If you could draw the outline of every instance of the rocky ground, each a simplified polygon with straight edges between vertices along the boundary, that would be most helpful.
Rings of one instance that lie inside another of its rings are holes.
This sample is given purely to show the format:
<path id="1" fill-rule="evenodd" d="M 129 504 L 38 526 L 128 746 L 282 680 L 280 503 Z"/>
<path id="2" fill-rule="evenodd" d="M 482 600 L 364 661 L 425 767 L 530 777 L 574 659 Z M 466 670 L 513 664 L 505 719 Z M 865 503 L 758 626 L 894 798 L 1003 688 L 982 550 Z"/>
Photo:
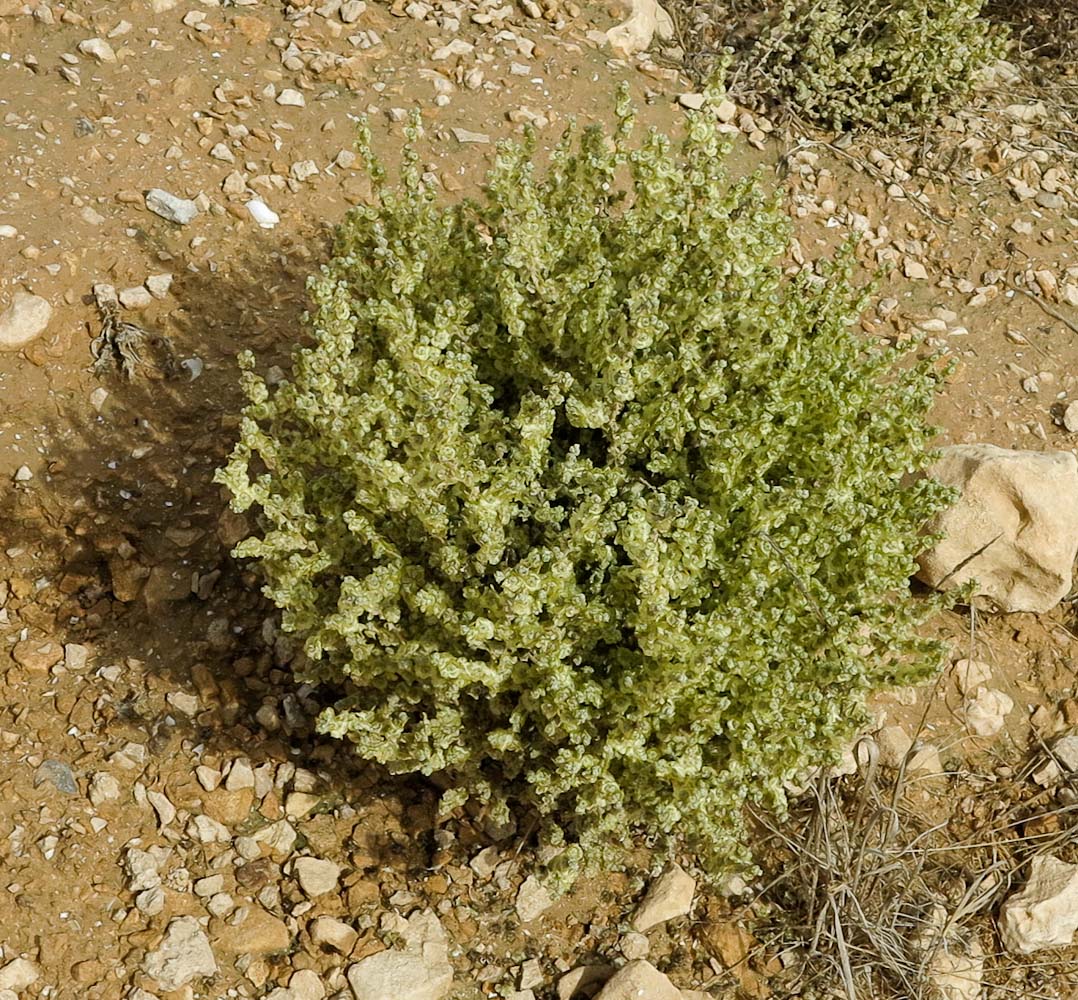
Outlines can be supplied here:
<path id="1" fill-rule="evenodd" d="M 479 814 L 435 822 L 436 788 L 417 780 L 392 779 L 312 735 L 313 693 L 288 682 L 292 650 L 249 572 L 227 555 L 247 529 L 210 481 L 237 427 L 236 353 L 252 348 L 264 369 L 284 364 L 301 330 L 305 277 L 324 255 L 327 227 L 371 192 L 351 148 L 355 117 L 370 115 L 376 147 L 393 163 L 409 107 L 424 110 L 424 178 L 453 198 L 475 190 L 497 141 L 532 123 L 549 147 L 570 114 L 608 119 L 616 84 L 628 80 L 644 121 L 674 131 L 698 100 L 679 39 L 658 39 L 636 54 L 613 29 L 628 11 L 570 2 L 284 2 L 280 0 L 133 0 L 117 3 L 0 0 L 0 772 L 0 999 L 237 997 L 567 1000 L 602 990 L 602 1000 L 809 995 L 808 952 L 782 931 L 783 905 L 796 925 L 796 892 L 778 897 L 768 878 L 730 880 L 722 892 L 695 885 L 691 858 L 659 876 L 641 848 L 630 871 L 587 881 L 558 899 L 545 886 L 527 818 L 496 830 Z M 862 325 L 867 336 L 903 340 L 917 328 L 960 362 L 936 410 L 944 444 L 988 442 L 1011 449 L 1073 452 L 1078 431 L 1078 166 L 1069 111 L 1027 87 L 1021 66 L 1000 65 L 972 105 L 916 136 L 875 142 L 803 135 L 731 101 L 720 110 L 734 176 L 753 169 L 788 193 L 797 236 L 788 267 L 809 267 L 855 230 L 864 266 L 895 265 Z M 1068 739 L 1078 736 L 1075 621 L 1067 598 L 1038 613 L 944 615 L 934 626 L 955 652 L 939 684 L 879 696 L 876 734 L 850 754 L 848 786 L 904 770 L 902 821 L 972 847 L 950 873 L 997 871 L 988 899 L 964 921 L 957 998 L 1077 995 L 1074 885 L 1069 813 L 1077 802 Z M 1038 877 L 1052 875 L 1069 895 L 1041 907 Z M 765 870 L 793 850 L 761 834 Z"/>

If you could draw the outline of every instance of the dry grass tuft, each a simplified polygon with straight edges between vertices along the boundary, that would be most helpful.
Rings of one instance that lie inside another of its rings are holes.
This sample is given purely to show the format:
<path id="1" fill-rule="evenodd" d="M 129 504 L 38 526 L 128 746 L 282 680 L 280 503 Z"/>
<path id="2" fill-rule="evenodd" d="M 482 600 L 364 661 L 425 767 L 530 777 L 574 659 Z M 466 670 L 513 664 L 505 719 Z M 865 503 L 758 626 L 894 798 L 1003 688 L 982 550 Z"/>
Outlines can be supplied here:
<path id="1" fill-rule="evenodd" d="M 1037 791 L 1028 776 L 1043 757 L 1008 778 L 964 772 L 926 777 L 879 766 L 871 740 L 865 742 L 868 760 L 857 776 L 839 780 L 819 778 L 780 824 L 767 817 L 756 817 L 765 832 L 762 866 L 771 880 L 757 901 L 771 905 L 772 953 L 784 951 L 796 975 L 790 991 L 805 997 L 896 1000 L 953 1000 L 963 994 L 940 988 L 942 971 L 951 971 L 950 989 L 960 990 L 962 978 L 979 978 L 982 963 L 986 996 L 1054 1000 L 1078 997 L 1078 960 L 1073 952 L 1050 952 L 1019 960 L 1002 952 L 993 918 L 999 903 L 1023 882 L 1028 863 L 1043 852 L 1074 862 L 1078 852 L 1078 787 Z M 958 803 L 952 815 L 931 823 L 926 817 L 924 781 L 934 804 Z"/>

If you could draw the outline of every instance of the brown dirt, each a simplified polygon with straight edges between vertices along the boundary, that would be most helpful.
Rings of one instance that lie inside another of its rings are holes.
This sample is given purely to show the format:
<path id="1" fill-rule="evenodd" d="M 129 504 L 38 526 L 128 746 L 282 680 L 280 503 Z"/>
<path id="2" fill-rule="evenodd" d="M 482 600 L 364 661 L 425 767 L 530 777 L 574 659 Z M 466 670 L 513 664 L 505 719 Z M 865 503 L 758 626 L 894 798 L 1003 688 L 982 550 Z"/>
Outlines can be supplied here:
<path id="1" fill-rule="evenodd" d="M 19 354 L 0 354 L 0 965 L 22 954 L 38 964 L 41 977 L 19 997 L 117 999 L 154 986 L 139 970 L 173 915 L 208 913 L 189 882 L 218 873 L 235 904 L 269 914 L 263 951 L 250 940 L 230 956 L 228 915 L 208 920 L 220 971 L 172 994 L 178 997 L 262 996 L 300 970 L 315 969 L 330 995 L 349 996 L 343 971 L 390 940 L 388 914 L 430 906 L 443 916 L 462 998 L 510 994 L 527 959 L 540 959 L 542 1000 L 565 970 L 615 958 L 646 869 L 581 885 L 534 924 L 521 927 L 512 900 L 535 859 L 525 828 L 497 844 L 499 868 L 483 879 L 467 863 L 493 841 L 480 816 L 456 819 L 435 839 L 435 788 L 417 779 L 393 779 L 311 734 L 312 695 L 289 684 L 290 650 L 250 573 L 227 555 L 242 529 L 211 480 L 237 429 L 237 353 L 254 350 L 261 368 L 283 365 L 301 334 L 305 279 L 326 252 L 327 226 L 370 193 L 358 165 L 333 165 L 351 145 L 353 116 L 370 112 L 376 145 L 391 163 L 404 138 L 389 109 L 423 107 L 428 167 L 451 196 L 474 191 L 494 146 L 456 141 L 451 128 L 510 137 L 521 106 L 545 117 L 540 141 L 552 143 L 569 113 L 605 119 L 617 81 L 628 79 L 646 122 L 676 129 L 684 114 L 672 99 L 691 85 L 672 70 L 614 60 L 588 37 L 622 12 L 583 4 L 536 22 L 515 8 L 488 24 L 421 22 L 373 2 L 353 25 L 280 2 L 0 3 L 0 223 L 18 231 L 0 241 L 0 309 L 20 286 L 48 299 L 55 309 L 46 335 Z M 962 362 L 936 408 L 943 441 L 990 441 L 1005 447 L 1074 449 L 1056 417 L 1078 386 L 1078 309 L 1036 287 L 1033 270 L 1078 286 L 1076 157 L 1058 144 L 1060 119 L 1017 125 L 1004 109 L 1021 98 L 997 89 L 926 136 L 891 144 L 911 177 L 897 182 L 865 141 L 843 148 L 737 122 L 731 173 L 756 169 L 791 195 L 800 250 L 809 261 L 836 247 L 856 211 L 874 233 L 864 264 L 897 263 L 880 292 L 898 301 L 892 313 L 864 317 L 868 334 L 899 339 L 942 308 L 954 313 L 935 334 Z M 888 721 L 923 730 L 955 768 L 1014 767 L 1036 738 L 1074 726 L 1076 628 L 1067 603 L 1049 615 L 980 616 L 971 640 L 968 619 L 954 614 L 937 623 L 956 654 L 986 661 L 1016 706 L 1001 737 L 975 740 L 965 733 L 951 683 L 877 700 Z M 179 359 L 201 361 L 198 378 L 95 376 L 89 347 L 101 324 L 90 290 L 97 282 L 128 289 L 161 272 L 174 277 L 168 293 L 127 318 L 173 341 Z M 651 957 L 680 986 L 726 995 L 740 985 L 764 994 L 777 966 L 763 958 L 752 981 L 727 969 L 734 916 L 729 903 L 707 895 L 693 916 L 651 933 Z M 244 865 L 229 843 L 204 843 L 189 831 L 190 818 L 207 814 L 242 836 L 284 816 L 290 794 L 310 791 L 317 803 L 297 822 L 298 848 L 342 865 L 341 891 L 309 901 L 289 872 L 290 854 L 263 850 L 262 862 Z M 127 849 L 167 846 L 162 911 L 138 910 L 123 866 Z M 142 193 L 155 186 L 201 202 L 200 216 L 181 228 L 146 211 Z M 350 921 L 359 934 L 350 955 L 331 954 L 310 941 L 311 920 L 325 913 Z M 258 788 L 206 790 L 194 768 L 224 769 L 246 759 L 260 776 Z M 276 229 L 259 230 L 243 207 L 254 192 L 281 216 Z M 120 796 L 93 806 L 87 796 L 95 774 L 116 778 Z M 79 53 L 81 41 L 110 36 L 115 63 Z M 457 36 L 477 50 L 435 61 L 436 50 Z M 148 793 L 163 793 L 179 813 L 160 824 Z M 280 106 L 267 91 L 299 90 L 306 107 Z M 347 39 L 374 30 L 382 40 L 367 50 Z M 479 68 L 491 89 L 468 89 L 467 73 Z M 1033 193 L 1019 201 L 1007 177 L 1021 178 Z M 1038 207 L 1039 193 L 1060 194 L 1059 207 Z M 1024 392 L 1022 379 L 1038 372 L 1040 391 Z M 238 194 L 221 190 L 235 171 Z"/>

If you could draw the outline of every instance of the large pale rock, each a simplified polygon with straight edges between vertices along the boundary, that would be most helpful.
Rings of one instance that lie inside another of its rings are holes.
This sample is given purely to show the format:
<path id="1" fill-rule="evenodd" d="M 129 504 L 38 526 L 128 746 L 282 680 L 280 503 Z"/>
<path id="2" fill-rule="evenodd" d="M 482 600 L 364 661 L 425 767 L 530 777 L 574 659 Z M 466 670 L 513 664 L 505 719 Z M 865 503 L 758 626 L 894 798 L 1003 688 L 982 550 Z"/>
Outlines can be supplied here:
<path id="1" fill-rule="evenodd" d="M 40 978 L 40 970 L 34 962 L 23 958 L 16 958 L 0 969 L 0 990 L 9 990 L 13 992 L 20 992 L 28 988 Z"/>
<path id="2" fill-rule="evenodd" d="M 604 986 L 595 1000 L 683 1000 L 683 994 L 666 976 L 645 960 L 631 961 L 617 972 Z"/>
<path id="3" fill-rule="evenodd" d="M 673 35 L 673 23 L 668 13 L 654 0 L 632 0 L 632 13 L 628 19 L 606 32 L 606 38 L 614 54 L 622 58 L 627 58 L 648 48 L 655 34 L 664 39 L 670 39 Z"/>
<path id="4" fill-rule="evenodd" d="M 1070 591 L 1074 558 L 1078 550 L 1078 461 L 1072 453 L 1019 451 L 981 444 L 948 446 L 930 473 L 937 480 L 962 490 L 957 503 L 931 521 L 928 530 L 945 535 L 942 541 L 919 557 L 918 579 L 938 589 L 949 589 L 976 578 L 979 594 L 991 598 L 1003 612 L 1048 612 Z"/>
<path id="5" fill-rule="evenodd" d="M 939 949 L 926 966 L 926 975 L 938 991 L 943 1000 L 977 1000 L 981 997 L 984 963 L 984 953 L 979 943 L 974 939 L 966 949 L 951 946 Z"/>
<path id="6" fill-rule="evenodd" d="M 405 950 L 387 950 L 364 959 L 349 968 L 347 978 L 356 1000 L 442 1000 L 452 988 L 453 970 L 448 961 L 448 940 L 440 923 L 431 910 L 410 917 L 404 935 Z"/>
<path id="7" fill-rule="evenodd" d="M 143 971 L 155 981 L 160 989 L 166 992 L 177 990 L 195 978 L 214 975 L 218 968 L 207 937 L 198 920 L 190 915 L 173 918 L 169 924 L 163 941 L 157 949 L 146 956 L 142 966 Z"/>
<path id="8" fill-rule="evenodd" d="M 527 923 L 536 919 L 552 906 L 554 901 L 550 893 L 533 874 L 523 882 L 518 892 L 515 903 L 516 910 L 521 923 Z"/>
<path id="9" fill-rule="evenodd" d="M 964 710 L 966 725 L 971 733 L 985 737 L 993 736 L 1001 731 L 1005 724 L 1006 717 L 1014 707 L 1012 699 L 1004 693 L 997 690 L 979 688 L 972 698 L 968 699 L 964 706 Z"/>
<path id="10" fill-rule="evenodd" d="M 695 880 L 675 863 L 655 881 L 635 913 L 632 922 L 633 929 L 642 932 L 671 919 L 688 914 L 691 908 L 696 886 Z"/>
<path id="11" fill-rule="evenodd" d="M 1001 909 L 999 922 L 1003 942 L 1009 951 L 1028 955 L 1041 949 L 1068 946 L 1078 925 L 1078 865 L 1068 864 L 1047 854 L 1033 859 L 1029 880 L 1023 889 L 1006 900 Z"/>
<path id="12" fill-rule="evenodd" d="M 52 308 L 49 302 L 40 296 L 33 295 L 21 289 L 17 289 L 9 306 L 0 313 L 0 351 L 17 351 L 28 345 L 46 330 L 52 315 Z"/>

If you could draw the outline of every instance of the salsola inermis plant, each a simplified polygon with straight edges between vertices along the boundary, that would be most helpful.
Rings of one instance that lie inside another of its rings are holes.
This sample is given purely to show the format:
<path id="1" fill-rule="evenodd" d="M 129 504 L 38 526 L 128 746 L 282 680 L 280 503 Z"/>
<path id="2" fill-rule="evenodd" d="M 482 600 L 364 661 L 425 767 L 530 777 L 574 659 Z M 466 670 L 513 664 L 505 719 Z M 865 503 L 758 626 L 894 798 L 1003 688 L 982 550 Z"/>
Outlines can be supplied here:
<path id="1" fill-rule="evenodd" d="M 707 114 L 691 117 L 681 151 L 655 130 L 631 149 L 632 116 L 624 91 L 612 140 L 599 127 L 566 132 L 541 177 L 533 164 L 534 140 L 500 146 L 482 201 L 441 205 L 420 178 L 414 126 L 398 189 L 387 185 L 364 126 L 359 140 L 375 185 L 375 205 L 353 208 L 337 231 L 333 257 L 310 282 L 312 345 L 295 349 L 291 378 L 270 388 L 245 357 L 247 405 L 232 460 L 219 474 L 237 510 L 256 509 L 260 527 L 235 553 L 256 560 L 286 628 L 305 643 L 297 672 L 331 699 L 319 726 L 395 772 L 440 773 L 446 813 L 472 796 L 500 820 L 511 802 L 535 810 L 555 843 L 563 834 L 586 859 L 604 859 L 636 829 L 662 848 L 684 842 L 715 872 L 740 852 L 743 805 L 782 806 L 784 780 L 826 760 L 859 722 L 866 690 L 932 670 L 939 651 L 913 631 L 926 612 L 907 597 L 922 525 L 946 500 L 941 486 L 909 475 L 927 463 L 925 414 L 941 374 L 929 360 L 896 366 L 897 351 L 864 343 L 852 327 L 865 298 L 851 283 L 852 254 L 791 281 L 779 265 L 789 234 L 780 203 L 750 178 L 727 184 L 719 136 Z"/>
<path id="2" fill-rule="evenodd" d="M 986 0 L 785 0 L 759 42 L 755 53 L 757 86 L 785 101 L 794 111 L 817 124 L 840 129 L 865 126 L 886 127 L 926 121 L 971 92 L 978 73 L 1003 55 L 1006 33 L 980 15 Z"/>

